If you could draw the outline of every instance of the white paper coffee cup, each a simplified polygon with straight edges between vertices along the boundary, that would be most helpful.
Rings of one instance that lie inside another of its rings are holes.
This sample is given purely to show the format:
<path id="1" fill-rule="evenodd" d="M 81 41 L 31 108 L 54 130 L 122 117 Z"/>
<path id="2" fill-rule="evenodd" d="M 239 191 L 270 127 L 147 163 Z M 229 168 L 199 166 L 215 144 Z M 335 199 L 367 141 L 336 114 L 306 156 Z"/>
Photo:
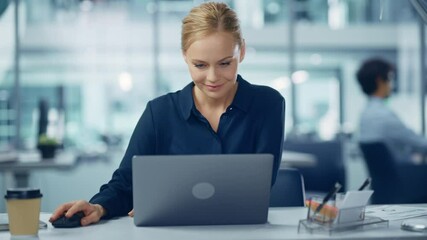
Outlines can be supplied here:
<path id="1" fill-rule="evenodd" d="M 23 188 L 15 188 L 13 189 L 8 189 L 5 196 L 8 215 L 9 221 L 9 229 L 12 236 L 38 236 L 40 208 L 42 195 L 39 189 Z"/>

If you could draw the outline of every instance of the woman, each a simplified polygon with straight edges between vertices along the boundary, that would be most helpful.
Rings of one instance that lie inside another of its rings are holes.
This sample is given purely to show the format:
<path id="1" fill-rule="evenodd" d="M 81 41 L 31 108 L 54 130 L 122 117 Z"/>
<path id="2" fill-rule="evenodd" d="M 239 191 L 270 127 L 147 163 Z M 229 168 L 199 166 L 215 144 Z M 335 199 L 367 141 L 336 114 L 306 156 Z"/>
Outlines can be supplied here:
<path id="1" fill-rule="evenodd" d="M 209 2 L 193 8 L 182 23 L 182 52 L 193 81 L 181 90 L 157 98 L 149 102 L 133 133 L 128 147 L 119 168 L 115 171 L 109 183 L 102 186 L 99 192 L 88 202 L 82 200 L 63 204 L 52 214 L 50 221 L 54 221 L 65 212 L 68 218 L 78 211 L 83 211 L 85 216 L 81 221 L 82 225 L 86 225 L 117 216 L 132 215 L 132 182 L 131 159 L 134 155 L 204 154 L 251 153 L 270 153 L 274 155 L 273 184 L 280 164 L 283 143 L 285 102 L 283 97 L 276 91 L 269 87 L 252 85 L 237 74 L 239 64 L 243 61 L 245 54 L 245 45 L 236 14 L 226 4 Z"/>

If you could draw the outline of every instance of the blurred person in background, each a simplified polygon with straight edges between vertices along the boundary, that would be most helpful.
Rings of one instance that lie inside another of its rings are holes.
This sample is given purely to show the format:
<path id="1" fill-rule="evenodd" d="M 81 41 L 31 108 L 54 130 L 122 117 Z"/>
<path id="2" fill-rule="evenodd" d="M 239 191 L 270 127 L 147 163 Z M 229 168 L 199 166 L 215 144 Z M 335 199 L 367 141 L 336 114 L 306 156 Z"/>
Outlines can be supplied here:
<path id="1" fill-rule="evenodd" d="M 427 139 L 417 134 L 406 126 L 392 110 L 387 107 L 386 101 L 390 96 L 392 92 L 395 72 L 395 67 L 388 61 L 378 58 L 373 58 L 365 61 L 358 70 L 356 76 L 362 90 L 369 100 L 360 118 L 360 122 L 358 140 L 361 143 L 381 142 L 385 144 L 399 163 L 412 163 L 416 162 L 415 153 L 423 153 L 427 152 Z"/>

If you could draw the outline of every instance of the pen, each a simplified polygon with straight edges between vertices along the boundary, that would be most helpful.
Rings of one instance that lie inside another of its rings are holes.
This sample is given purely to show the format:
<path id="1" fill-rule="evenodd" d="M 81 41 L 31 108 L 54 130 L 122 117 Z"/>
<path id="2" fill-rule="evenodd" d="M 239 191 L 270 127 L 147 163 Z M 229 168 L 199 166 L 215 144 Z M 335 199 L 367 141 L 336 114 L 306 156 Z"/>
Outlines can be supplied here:
<path id="1" fill-rule="evenodd" d="M 311 196 L 308 201 L 308 205 L 309 211 L 307 213 L 307 219 L 309 219 L 311 208 L 312 200 Z"/>
<path id="2" fill-rule="evenodd" d="M 359 188 L 358 191 L 362 191 L 364 189 L 370 184 L 371 180 L 371 179 L 372 178 L 368 177 Z"/>
<path id="3" fill-rule="evenodd" d="M 316 208 L 314 214 L 313 212 L 312 219 L 318 212 L 322 211 L 321 210 L 328 201 L 341 189 L 342 185 L 340 183 L 336 182 L 334 186 L 328 193 L 322 201 L 322 203 Z"/>

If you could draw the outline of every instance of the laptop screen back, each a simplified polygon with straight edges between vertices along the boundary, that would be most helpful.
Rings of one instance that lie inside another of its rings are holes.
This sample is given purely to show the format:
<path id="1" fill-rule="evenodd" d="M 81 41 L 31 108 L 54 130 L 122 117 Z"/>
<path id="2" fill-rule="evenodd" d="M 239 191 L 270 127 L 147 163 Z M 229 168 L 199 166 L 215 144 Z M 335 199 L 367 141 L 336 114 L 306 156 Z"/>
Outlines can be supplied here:
<path id="1" fill-rule="evenodd" d="M 178 155 L 156 156 L 134 156 L 132 165 L 133 177 L 133 199 L 135 215 L 134 220 L 136 226 L 191 225 L 236 224 L 261 224 L 267 221 L 273 162 L 273 154 L 222 154 L 220 155 Z"/>

